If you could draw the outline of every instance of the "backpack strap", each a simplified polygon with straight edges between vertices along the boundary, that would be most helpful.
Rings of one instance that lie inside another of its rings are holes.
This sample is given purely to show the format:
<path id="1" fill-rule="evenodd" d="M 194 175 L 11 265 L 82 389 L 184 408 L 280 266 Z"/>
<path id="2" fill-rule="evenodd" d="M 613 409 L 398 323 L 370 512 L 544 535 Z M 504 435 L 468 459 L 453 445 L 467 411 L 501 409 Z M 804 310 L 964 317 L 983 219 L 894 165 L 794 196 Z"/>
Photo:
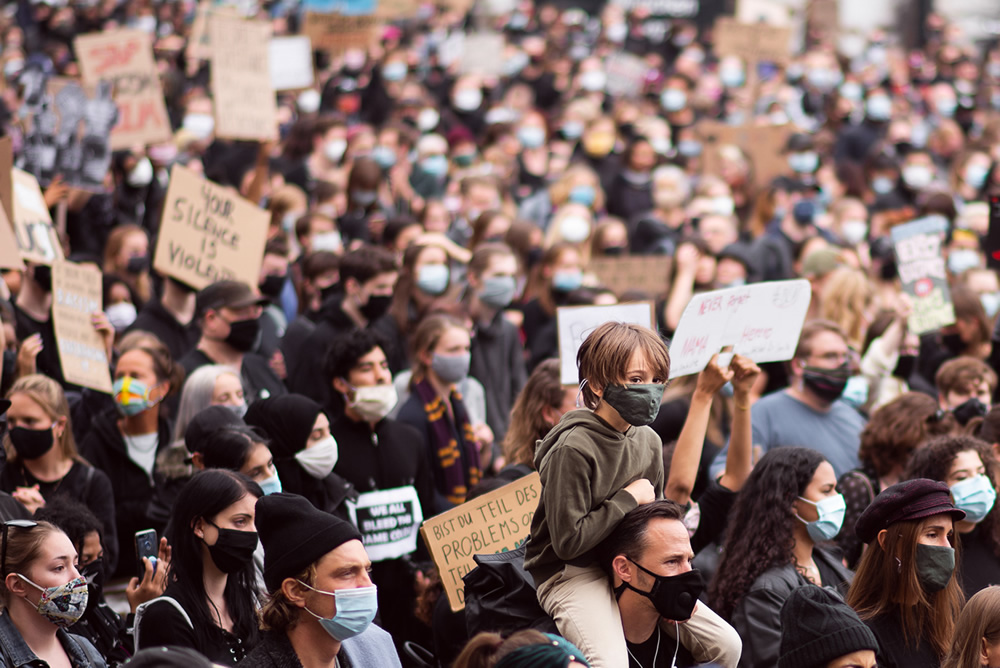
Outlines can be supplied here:
<path id="1" fill-rule="evenodd" d="M 150 606 L 158 602 L 164 602 L 174 606 L 193 631 L 194 626 L 190 616 L 177 600 L 168 596 L 161 596 L 141 604 L 136 608 L 133 624 L 133 633 L 134 643 L 137 651 L 141 647 L 139 634 L 140 624 L 145 611 Z"/>

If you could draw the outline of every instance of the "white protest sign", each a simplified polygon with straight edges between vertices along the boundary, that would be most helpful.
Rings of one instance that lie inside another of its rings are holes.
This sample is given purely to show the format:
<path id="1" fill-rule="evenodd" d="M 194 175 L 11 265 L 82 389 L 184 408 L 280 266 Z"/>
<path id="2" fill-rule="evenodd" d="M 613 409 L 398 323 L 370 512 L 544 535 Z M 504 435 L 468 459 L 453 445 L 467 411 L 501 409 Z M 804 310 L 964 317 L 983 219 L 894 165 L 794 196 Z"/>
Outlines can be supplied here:
<path id="1" fill-rule="evenodd" d="M 582 343 L 591 332 L 602 324 L 609 322 L 618 322 L 641 325 L 655 330 L 655 322 L 652 302 L 639 302 L 602 306 L 561 307 L 557 310 L 558 339 L 560 355 L 560 382 L 565 385 L 575 385 L 579 383 L 579 374 L 577 364 L 577 353 Z"/>
<path id="2" fill-rule="evenodd" d="M 793 357 L 810 302 L 811 292 L 807 279 L 760 283 L 699 294 L 691 299 L 684 311 L 670 346 L 671 367 L 670 378 L 697 373 L 704 369 L 714 353 L 720 353 L 723 347 L 733 346 L 732 352 L 743 355 L 758 363 L 784 361 Z"/>
<path id="3" fill-rule="evenodd" d="M 308 36 L 273 37 L 269 46 L 270 51 L 269 60 L 272 88 L 277 91 L 305 89 L 313 86 L 314 78 L 312 63 L 312 46 Z"/>
<path id="4" fill-rule="evenodd" d="M 415 489 L 412 485 L 403 487 L 360 494 L 356 503 L 348 502 L 348 509 L 352 521 L 361 533 L 364 546 L 371 561 L 376 562 L 400 557 L 414 552 L 420 526 L 423 520 L 422 509 Z"/>
<path id="5" fill-rule="evenodd" d="M 638 57 L 627 53 L 611 53 L 605 60 L 605 70 L 607 78 L 606 90 L 611 95 L 618 97 L 634 97 L 641 94 L 649 68 L 645 61 Z"/>
<path id="6" fill-rule="evenodd" d="M 462 54 L 459 63 L 461 73 L 466 74 L 470 73 L 488 76 L 498 76 L 503 74 L 504 60 L 505 38 L 502 34 L 489 32 L 469 33 L 464 38 Z"/>

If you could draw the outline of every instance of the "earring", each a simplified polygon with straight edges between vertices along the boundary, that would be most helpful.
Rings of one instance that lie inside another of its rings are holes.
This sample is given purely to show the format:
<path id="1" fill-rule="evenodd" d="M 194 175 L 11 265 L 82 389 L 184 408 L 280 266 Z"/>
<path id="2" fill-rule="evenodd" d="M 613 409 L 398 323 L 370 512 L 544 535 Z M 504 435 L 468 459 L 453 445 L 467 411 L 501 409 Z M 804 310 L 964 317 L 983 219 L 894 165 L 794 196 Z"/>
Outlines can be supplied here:
<path id="1" fill-rule="evenodd" d="M 895 557 L 895 559 L 897 563 L 897 573 L 901 573 L 901 561 L 899 557 Z"/>

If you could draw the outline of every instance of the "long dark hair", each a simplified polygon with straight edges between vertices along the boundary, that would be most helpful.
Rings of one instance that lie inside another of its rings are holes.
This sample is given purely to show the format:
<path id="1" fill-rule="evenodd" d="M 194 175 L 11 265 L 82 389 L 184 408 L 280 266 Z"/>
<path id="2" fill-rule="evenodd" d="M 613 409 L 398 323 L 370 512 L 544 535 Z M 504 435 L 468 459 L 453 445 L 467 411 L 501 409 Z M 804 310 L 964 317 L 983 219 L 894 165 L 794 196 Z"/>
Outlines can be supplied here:
<path id="1" fill-rule="evenodd" d="M 796 520 L 792 508 L 794 501 L 803 494 L 824 458 L 814 450 L 797 447 L 782 447 L 768 451 L 756 465 L 736 500 L 729 517 L 727 537 L 719 566 L 709 591 L 710 606 L 723 617 L 729 619 L 737 606 L 759 576 L 770 568 L 791 563 L 795 542 L 793 531 Z"/>
<path id="2" fill-rule="evenodd" d="M 248 494 L 260 499 L 263 493 L 258 485 L 243 475 L 224 469 L 210 469 L 195 474 L 179 493 L 166 533 L 172 549 L 172 581 L 171 592 L 191 618 L 198 650 L 208 647 L 214 642 L 211 635 L 217 628 L 216 619 L 210 610 L 203 580 L 202 541 L 194 534 L 193 527 L 198 518 L 210 519 Z M 243 569 L 228 576 L 224 596 L 233 624 L 233 632 L 250 651 L 260 639 L 256 611 L 258 606 L 254 566 L 251 561 Z"/>

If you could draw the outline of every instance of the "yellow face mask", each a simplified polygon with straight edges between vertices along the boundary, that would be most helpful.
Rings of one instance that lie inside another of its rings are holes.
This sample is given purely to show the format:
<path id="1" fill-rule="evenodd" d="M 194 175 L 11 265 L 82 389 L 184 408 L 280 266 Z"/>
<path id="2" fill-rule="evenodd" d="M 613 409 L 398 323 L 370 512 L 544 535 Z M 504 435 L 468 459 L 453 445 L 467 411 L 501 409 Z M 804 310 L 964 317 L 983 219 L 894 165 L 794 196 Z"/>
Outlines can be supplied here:
<path id="1" fill-rule="evenodd" d="M 615 137 L 613 133 L 607 132 L 597 132 L 586 135 L 583 140 L 583 147 L 587 154 L 596 157 L 605 156 L 609 154 L 614 147 L 615 143 Z"/>

